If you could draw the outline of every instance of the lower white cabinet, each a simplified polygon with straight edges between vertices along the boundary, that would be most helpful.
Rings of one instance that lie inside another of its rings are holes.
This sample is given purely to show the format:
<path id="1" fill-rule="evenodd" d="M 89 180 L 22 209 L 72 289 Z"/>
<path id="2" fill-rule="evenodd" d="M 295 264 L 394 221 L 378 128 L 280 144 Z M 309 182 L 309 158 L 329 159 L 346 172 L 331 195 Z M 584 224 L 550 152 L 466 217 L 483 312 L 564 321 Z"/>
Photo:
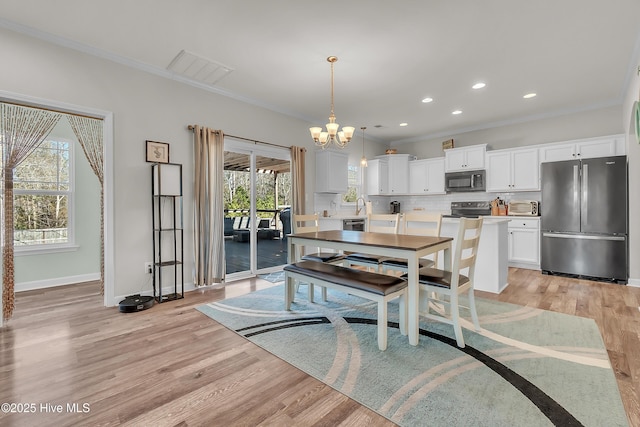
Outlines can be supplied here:
<path id="1" fill-rule="evenodd" d="M 508 256 L 509 265 L 513 267 L 536 269 L 540 269 L 540 223 L 539 219 L 513 217 L 508 224 L 508 243 L 509 247 Z"/>

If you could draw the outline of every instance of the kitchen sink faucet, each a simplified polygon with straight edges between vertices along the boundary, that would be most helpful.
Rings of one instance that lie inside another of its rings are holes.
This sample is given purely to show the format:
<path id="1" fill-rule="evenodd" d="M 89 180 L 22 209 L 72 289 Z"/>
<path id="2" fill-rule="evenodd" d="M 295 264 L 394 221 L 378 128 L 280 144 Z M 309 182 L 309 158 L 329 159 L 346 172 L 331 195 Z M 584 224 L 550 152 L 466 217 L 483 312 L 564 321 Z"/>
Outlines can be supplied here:
<path id="1" fill-rule="evenodd" d="M 356 216 L 360 214 L 361 210 L 365 207 L 366 203 L 365 198 L 361 196 L 356 199 Z M 359 207 L 359 201 L 362 200 L 362 207 Z"/>

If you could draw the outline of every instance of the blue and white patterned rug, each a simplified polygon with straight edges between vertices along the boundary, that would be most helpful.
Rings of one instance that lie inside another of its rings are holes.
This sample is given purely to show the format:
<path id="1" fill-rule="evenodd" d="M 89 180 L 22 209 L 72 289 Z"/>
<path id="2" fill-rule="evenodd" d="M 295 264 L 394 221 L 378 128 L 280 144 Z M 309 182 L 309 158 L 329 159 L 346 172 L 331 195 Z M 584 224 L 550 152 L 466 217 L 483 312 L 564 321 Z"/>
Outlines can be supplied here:
<path id="1" fill-rule="evenodd" d="M 306 287 L 301 287 L 291 311 L 283 311 L 283 285 L 278 285 L 254 293 L 197 307 L 200 311 L 270 352 L 402 426 L 580 426 L 628 426 L 627 420 L 615 379 L 598 328 L 593 320 L 482 299 L 477 301 L 482 331 L 478 333 L 464 328 L 466 346 L 463 350 L 456 346 L 450 325 L 422 321 L 420 344 L 414 347 L 397 329 L 397 305 L 392 302 L 389 308 L 390 326 L 387 351 L 378 351 L 376 336 L 376 304 L 368 301 L 330 290 L 328 302 L 306 303 Z"/>

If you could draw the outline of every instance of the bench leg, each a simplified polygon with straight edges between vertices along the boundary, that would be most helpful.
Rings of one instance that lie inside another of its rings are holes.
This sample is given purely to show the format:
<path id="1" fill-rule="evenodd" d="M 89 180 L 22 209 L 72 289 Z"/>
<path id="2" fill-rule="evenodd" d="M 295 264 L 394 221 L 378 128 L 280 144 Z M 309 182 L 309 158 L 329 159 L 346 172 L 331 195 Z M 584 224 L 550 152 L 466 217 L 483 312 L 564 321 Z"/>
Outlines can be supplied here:
<path id="1" fill-rule="evenodd" d="M 382 351 L 386 350 L 387 346 L 387 302 L 383 299 L 378 301 L 378 316 L 377 323 L 378 345 L 380 350 Z"/>

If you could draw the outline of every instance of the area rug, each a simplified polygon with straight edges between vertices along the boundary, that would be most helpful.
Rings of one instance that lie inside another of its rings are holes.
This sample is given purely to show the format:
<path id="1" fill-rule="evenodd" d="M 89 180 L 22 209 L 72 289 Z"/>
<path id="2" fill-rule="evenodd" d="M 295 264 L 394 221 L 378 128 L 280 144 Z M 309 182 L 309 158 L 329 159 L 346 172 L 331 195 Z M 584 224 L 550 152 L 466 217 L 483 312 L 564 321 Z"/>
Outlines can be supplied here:
<path id="1" fill-rule="evenodd" d="M 284 271 L 280 270 L 274 272 L 263 274 L 258 275 L 258 277 L 264 280 L 268 281 L 272 283 L 279 283 L 284 281 Z"/>
<path id="2" fill-rule="evenodd" d="M 330 290 L 327 302 L 306 303 L 306 287 L 302 285 L 290 312 L 283 310 L 283 285 L 276 285 L 267 289 L 198 307 L 200 311 L 275 355 L 402 426 L 627 426 L 627 420 L 616 382 L 598 328 L 593 320 L 477 298 L 477 305 L 482 331 L 475 333 L 468 318 L 464 319 L 465 349 L 457 348 L 451 326 L 424 320 L 420 325 L 420 344 L 412 347 L 397 328 L 397 304 L 390 303 L 388 349 L 383 352 L 378 350 L 376 336 L 376 304 L 369 301 Z"/>

